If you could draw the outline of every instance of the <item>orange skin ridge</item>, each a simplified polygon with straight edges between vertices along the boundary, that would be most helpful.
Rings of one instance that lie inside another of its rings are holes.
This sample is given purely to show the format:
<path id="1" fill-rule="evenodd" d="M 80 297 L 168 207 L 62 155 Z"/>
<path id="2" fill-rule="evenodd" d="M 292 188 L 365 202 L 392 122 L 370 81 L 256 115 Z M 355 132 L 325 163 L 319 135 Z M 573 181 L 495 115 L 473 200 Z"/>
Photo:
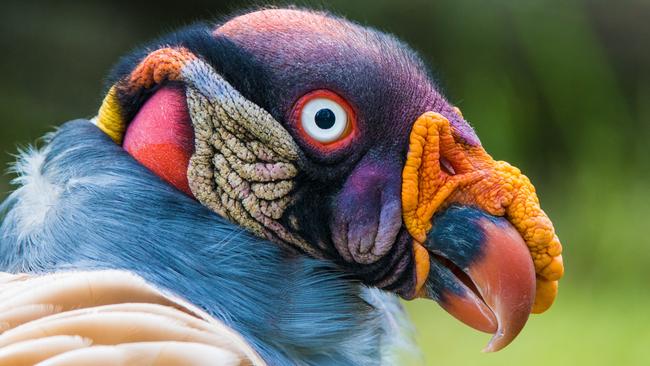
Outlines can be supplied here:
<path id="1" fill-rule="evenodd" d="M 404 223 L 414 239 L 414 249 L 416 265 L 416 289 L 420 291 L 429 273 L 429 255 L 422 245 L 432 225 L 431 221 L 435 213 L 454 203 L 476 206 L 492 215 L 505 217 L 517 230 L 524 240 L 531 254 L 536 274 L 536 295 L 532 313 L 542 313 L 551 306 L 557 294 L 558 280 L 563 276 L 562 247 L 550 220 L 541 208 L 534 187 L 526 176 L 517 168 L 504 161 L 496 161 L 480 146 L 473 146 L 463 143 L 462 138 L 454 132 L 448 120 L 438 113 L 427 112 L 417 119 L 411 132 L 407 160 L 403 171 L 402 200 Z M 441 163 L 441 159 L 449 163 L 452 169 L 445 168 Z"/>

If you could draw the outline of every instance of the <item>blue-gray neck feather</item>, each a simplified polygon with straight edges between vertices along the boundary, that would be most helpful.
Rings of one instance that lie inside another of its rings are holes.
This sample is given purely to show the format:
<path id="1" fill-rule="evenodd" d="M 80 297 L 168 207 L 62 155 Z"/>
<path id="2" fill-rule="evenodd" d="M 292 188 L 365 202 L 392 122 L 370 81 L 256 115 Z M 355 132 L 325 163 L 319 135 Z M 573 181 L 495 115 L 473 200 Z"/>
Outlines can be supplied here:
<path id="1" fill-rule="evenodd" d="M 250 235 L 166 184 L 136 162 L 88 121 L 75 121 L 66 124 L 50 137 L 42 150 L 26 152 L 17 166 L 20 175 L 16 182 L 20 187 L 0 207 L 0 215 L 5 215 L 0 228 L 0 270 L 12 272 L 47 272 L 72 269 L 125 269 L 136 273 L 159 287 L 171 290 L 223 320 L 245 336 L 271 365 L 296 364 L 300 365 L 379 364 L 387 351 L 389 339 L 397 329 L 388 325 L 400 314 L 393 296 L 366 289 L 346 278 L 328 263 L 287 253 L 273 244 Z"/>

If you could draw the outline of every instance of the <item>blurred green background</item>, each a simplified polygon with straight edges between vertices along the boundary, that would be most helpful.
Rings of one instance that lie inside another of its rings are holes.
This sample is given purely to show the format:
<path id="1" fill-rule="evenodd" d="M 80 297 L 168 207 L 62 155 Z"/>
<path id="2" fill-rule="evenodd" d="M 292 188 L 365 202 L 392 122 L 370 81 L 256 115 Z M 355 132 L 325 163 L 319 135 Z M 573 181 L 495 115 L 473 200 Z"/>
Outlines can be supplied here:
<path id="1" fill-rule="evenodd" d="M 357 21 L 397 35 L 418 50 L 435 71 L 450 100 L 460 107 L 475 127 L 486 149 L 496 158 L 506 160 L 521 168 L 536 184 L 543 206 L 554 222 L 563 244 L 566 273 L 556 305 L 544 315 L 533 316 L 517 341 L 496 355 L 479 353 L 489 338 L 458 323 L 432 303 L 423 301 L 406 304 L 416 326 L 416 338 L 423 354 L 407 357 L 407 365 L 650 365 L 650 74 L 650 0 L 625 1 L 448 1 L 303 1 L 298 4 L 328 9 Z M 118 57 L 144 41 L 195 20 L 210 19 L 257 4 L 250 1 L 187 1 L 177 2 L 159 1 L 61 2 L 3 1 L 0 13 L 0 165 L 7 165 L 16 146 L 28 144 L 56 125 L 73 118 L 93 116 L 101 102 L 101 79 Z M 10 190 L 8 175 L 0 177 L 0 199 Z"/>

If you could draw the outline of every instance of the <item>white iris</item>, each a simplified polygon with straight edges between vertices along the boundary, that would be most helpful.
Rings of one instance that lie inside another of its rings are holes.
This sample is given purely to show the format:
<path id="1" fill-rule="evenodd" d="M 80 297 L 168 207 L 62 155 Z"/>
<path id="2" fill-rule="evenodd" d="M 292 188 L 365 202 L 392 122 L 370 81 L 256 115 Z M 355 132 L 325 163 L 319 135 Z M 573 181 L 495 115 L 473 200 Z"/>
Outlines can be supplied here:
<path id="1" fill-rule="evenodd" d="M 303 130 L 311 137 L 316 140 L 323 143 L 327 143 L 335 141 L 341 137 L 347 129 L 348 119 L 347 113 L 343 107 L 335 101 L 325 98 L 314 98 L 306 103 L 302 109 L 301 116 L 301 122 Z"/>

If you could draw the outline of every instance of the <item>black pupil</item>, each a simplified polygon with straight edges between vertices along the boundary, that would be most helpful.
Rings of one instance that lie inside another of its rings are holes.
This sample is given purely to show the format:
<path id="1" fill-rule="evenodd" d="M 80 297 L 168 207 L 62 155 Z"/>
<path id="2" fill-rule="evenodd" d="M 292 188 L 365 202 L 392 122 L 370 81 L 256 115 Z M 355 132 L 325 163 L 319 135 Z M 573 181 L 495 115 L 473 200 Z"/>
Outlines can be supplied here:
<path id="1" fill-rule="evenodd" d="M 325 108 L 318 111 L 315 116 L 315 122 L 318 127 L 322 129 L 329 129 L 333 127 L 336 121 L 335 113 L 329 109 Z"/>

